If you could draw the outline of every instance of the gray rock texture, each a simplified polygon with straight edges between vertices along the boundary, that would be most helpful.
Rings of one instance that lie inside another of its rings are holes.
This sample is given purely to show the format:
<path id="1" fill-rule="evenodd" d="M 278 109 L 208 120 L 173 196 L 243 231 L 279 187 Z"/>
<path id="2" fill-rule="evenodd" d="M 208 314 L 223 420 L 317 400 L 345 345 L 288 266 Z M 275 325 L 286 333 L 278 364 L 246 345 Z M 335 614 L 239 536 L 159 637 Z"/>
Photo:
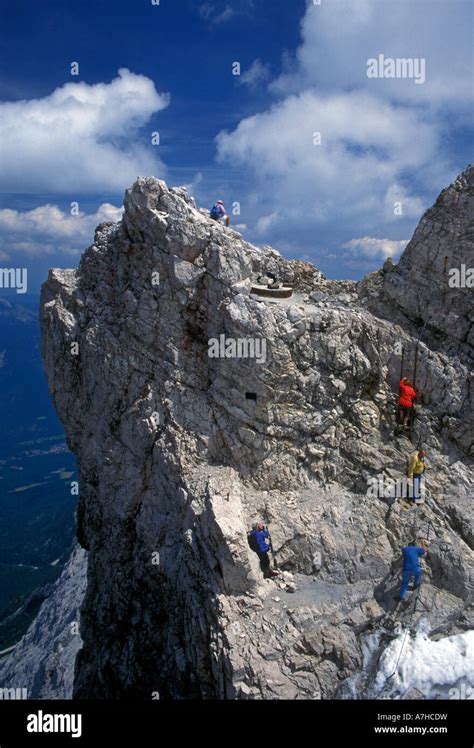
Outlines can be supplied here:
<path id="1" fill-rule="evenodd" d="M 0 689 L 26 689 L 27 699 L 72 699 L 75 660 L 82 643 L 79 626 L 80 609 L 86 588 L 87 553 L 77 545 L 60 577 L 54 585 L 51 594 L 43 604 L 36 618 L 25 635 L 10 654 L 0 661 Z"/>
<path id="2" fill-rule="evenodd" d="M 87 589 L 80 619 L 83 644 L 76 661 L 74 693 L 77 698 L 114 699 L 190 698 L 271 699 L 331 698 L 340 695 L 339 685 L 361 669 L 363 637 L 397 620 L 414 627 L 422 616 L 433 631 L 456 632 L 470 627 L 473 579 L 472 522 L 473 393 L 472 382 L 472 289 L 448 286 L 443 258 L 452 266 L 472 261 L 473 168 L 446 190 L 423 218 L 398 265 L 389 264 L 360 283 L 328 280 L 308 263 L 284 260 L 272 247 L 258 249 L 196 208 L 184 188 L 170 188 L 155 178 L 139 178 L 126 194 L 123 221 L 97 227 L 94 244 L 84 253 L 78 271 L 52 270 L 42 292 L 43 354 L 50 390 L 79 466 L 78 538 L 89 557 Z M 427 536 L 432 547 L 418 604 L 394 611 L 400 572 L 400 546 Z M 389 495 L 374 495 L 371 482 L 403 479 L 409 454 L 421 442 L 428 449 L 427 498 L 414 507 Z M 402 345 L 409 365 L 418 342 L 417 385 L 423 395 L 411 439 L 393 436 Z M 245 533 L 259 517 L 270 525 L 279 577 L 264 580 Z M 251 293 L 252 282 L 269 272 L 296 288 L 291 299 L 260 299 Z M 261 356 L 210 357 L 209 341 L 252 341 Z"/>
<path id="3" fill-rule="evenodd" d="M 448 187 L 441 192 L 434 206 L 425 213 L 397 265 L 386 269 L 383 279 L 382 293 L 378 301 L 386 301 L 391 318 L 396 314 L 403 324 L 414 324 L 417 330 L 417 334 L 433 347 L 472 360 L 474 347 L 474 274 L 471 280 L 467 270 L 474 267 L 474 210 L 473 169 L 470 167 Z"/>

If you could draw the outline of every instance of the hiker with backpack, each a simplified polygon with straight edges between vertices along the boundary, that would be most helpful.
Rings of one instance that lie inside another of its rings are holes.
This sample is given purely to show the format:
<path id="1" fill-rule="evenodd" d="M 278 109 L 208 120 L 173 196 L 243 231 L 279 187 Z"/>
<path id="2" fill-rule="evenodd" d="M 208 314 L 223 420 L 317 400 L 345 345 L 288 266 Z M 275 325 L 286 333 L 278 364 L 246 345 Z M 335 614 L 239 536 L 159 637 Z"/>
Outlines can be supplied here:
<path id="1" fill-rule="evenodd" d="M 421 584 L 421 574 L 420 557 L 427 555 L 427 545 L 422 541 L 418 547 L 415 543 L 411 543 L 407 546 L 402 548 L 403 562 L 402 583 L 400 591 L 400 599 L 402 602 L 405 598 L 411 578 L 414 577 L 414 586 L 416 590 Z"/>
<path id="2" fill-rule="evenodd" d="M 405 431 L 409 430 L 409 423 L 413 414 L 413 401 L 418 396 L 410 380 L 406 378 L 401 378 L 399 386 L 399 390 L 398 413 L 399 423 L 402 424 Z"/>
<path id="3" fill-rule="evenodd" d="M 210 213 L 210 217 L 214 220 L 221 222 L 224 222 L 227 227 L 230 225 L 230 217 L 226 213 L 224 206 L 223 200 L 218 200 L 211 209 Z"/>
<path id="4" fill-rule="evenodd" d="M 271 570 L 270 563 L 269 553 L 271 546 L 271 541 L 270 534 L 263 523 L 259 521 L 248 535 L 248 540 L 250 548 L 258 555 L 260 562 L 260 567 L 263 573 L 264 578 L 271 578 L 278 575 L 276 571 Z"/>
<path id="5" fill-rule="evenodd" d="M 412 499 L 414 503 L 421 495 L 421 480 L 426 468 L 425 460 L 427 453 L 425 449 L 419 449 L 412 454 L 410 458 L 407 475 L 408 479 L 412 481 L 413 489 L 413 494 Z"/>

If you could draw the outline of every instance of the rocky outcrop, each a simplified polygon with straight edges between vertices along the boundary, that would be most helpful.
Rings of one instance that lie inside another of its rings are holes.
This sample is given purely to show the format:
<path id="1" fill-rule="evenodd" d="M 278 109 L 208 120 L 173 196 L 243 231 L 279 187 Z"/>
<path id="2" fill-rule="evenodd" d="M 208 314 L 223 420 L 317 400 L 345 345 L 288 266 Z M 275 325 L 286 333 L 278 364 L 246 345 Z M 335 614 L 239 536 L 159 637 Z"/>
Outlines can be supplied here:
<path id="1" fill-rule="evenodd" d="M 401 262 L 360 283 L 329 281 L 307 263 L 285 261 L 273 248 L 257 249 L 198 209 L 183 188 L 168 189 L 163 181 L 141 177 L 126 194 L 123 221 L 98 227 L 93 245 L 84 253 L 78 271 L 52 270 L 42 293 L 43 354 L 50 390 L 80 471 L 78 541 L 89 551 L 88 583 L 81 619 L 83 646 L 77 658 L 74 691 L 77 698 L 330 698 L 363 664 L 363 637 L 393 620 L 401 544 L 428 536 L 434 549 L 422 593 L 424 605 L 395 615 L 412 627 L 422 618 L 434 629 L 465 628 L 472 595 L 472 514 L 470 510 L 473 394 L 468 363 L 470 298 L 464 289 L 448 307 L 456 316 L 456 334 L 450 343 L 439 309 L 445 275 L 438 262 L 445 249 L 430 250 L 433 225 L 451 227 L 462 248 L 452 247 L 452 261 L 464 258 L 469 239 L 463 216 L 472 198 L 472 170 L 465 173 L 435 206 L 436 220 L 424 217 Z M 417 383 L 424 396 L 411 441 L 394 435 L 394 395 L 398 386 L 401 347 L 411 356 L 419 342 Z M 375 481 L 389 485 L 404 477 L 408 453 L 422 441 L 429 453 L 429 498 L 411 509 L 385 490 L 373 491 Z M 269 523 L 279 578 L 264 580 L 245 533 L 259 517 Z M 268 272 L 296 288 L 292 298 L 276 301 L 251 294 L 252 283 Z M 429 256 L 433 304 L 414 309 L 415 266 L 422 271 Z"/>
<path id="2" fill-rule="evenodd" d="M 0 689 L 12 689 L 23 692 L 28 699 L 72 699 L 75 661 L 77 653 L 82 644 L 79 625 L 79 613 L 86 587 L 87 553 L 77 545 L 60 577 L 56 582 L 51 593 L 42 606 L 36 618 L 25 635 L 6 658 L 0 661 Z"/>
<path id="3" fill-rule="evenodd" d="M 393 318 L 394 312 L 403 325 L 414 326 L 418 335 L 427 341 L 431 347 L 464 357 L 472 362 L 474 355 L 474 305 L 472 301 L 474 290 L 474 169 L 470 166 L 448 187 L 441 192 L 434 206 L 425 213 L 398 264 L 384 272 L 382 294 L 378 296 L 376 304 Z"/>

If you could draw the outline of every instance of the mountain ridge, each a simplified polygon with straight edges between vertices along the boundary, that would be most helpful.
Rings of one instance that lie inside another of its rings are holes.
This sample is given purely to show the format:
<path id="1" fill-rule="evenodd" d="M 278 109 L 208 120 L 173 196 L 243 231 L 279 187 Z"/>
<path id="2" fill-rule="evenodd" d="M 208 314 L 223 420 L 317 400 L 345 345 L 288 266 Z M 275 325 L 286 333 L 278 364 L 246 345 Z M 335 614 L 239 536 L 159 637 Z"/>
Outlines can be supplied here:
<path id="1" fill-rule="evenodd" d="M 41 294 L 43 355 L 50 391 L 79 466 L 78 539 L 88 553 L 88 582 L 81 615 L 82 648 L 77 655 L 74 688 L 75 698 L 149 699 L 156 692 L 163 698 L 347 698 L 338 687 L 363 669 L 363 636 L 375 629 L 381 633 L 380 648 L 394 618 L 413 630 L 422 625 L 455 636 L 472 629 L 472 370 L 472 306 L 468 291 L 443 287 L 446 243 L 450 265 L 468 263 L 473 251 L 470 225 L 474 172 L 470 166 L 425 215 L 397 266 L 388 265 L 360 282 L 330 281 L 308 263 L 286 260 L 273 248 L 258 249 L 196 208 L 184 188 L 170 188 L 155 178 L 139 178 L 127 192 L 122 222 L 100 225 L 77 271 L 52 270 Z M 428 494 L 422 504 L 408 508 L 394 495 L 375 496 L 368 490 L 374 478 L 403 482 L 408 454 L 421 444 L 428 449 Z M 395 613 L 400 546 L 429 537 L 430 558 L 417 606 Z M 392 436 L 402 348 L 409 363 L 418 349 L 417 381 L 422 397 L 411 440 Z M 278 578 L 264 580 L 255 554 L 248 548 L 246 531 L 259 518 L 270 524 Z M 209 341 L 224 334 L 228 340 L 266 340 L 268 356 L 262 364 L 251 358 L 209 357 Z M 254 286 L 267 274 L 294 288 L 292 299 L 274 301 L 257 297 Z M 415 301 L 412 297 L 429 268 L 435 280 L 432 300 L 423 281 Z M 369 673 L 360 686 L 360 698 L 372 694 Z M 450 309 L 447 316 L 439 299 L 445 297 Z"/>

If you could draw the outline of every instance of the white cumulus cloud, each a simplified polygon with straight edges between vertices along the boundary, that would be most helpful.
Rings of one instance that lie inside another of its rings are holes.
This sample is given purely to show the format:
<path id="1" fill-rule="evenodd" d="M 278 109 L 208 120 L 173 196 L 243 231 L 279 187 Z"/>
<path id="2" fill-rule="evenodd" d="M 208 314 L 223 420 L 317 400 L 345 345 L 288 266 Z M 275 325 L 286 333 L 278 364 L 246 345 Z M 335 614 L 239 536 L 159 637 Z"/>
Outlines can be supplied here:
<path id="1" fill-rule="evenodd" d="M 236 78 L 237 83 L 241 85 L 246 85 L 253 89 L 264 83 L 269 79 L 271 74 L 269 65 L 262 63 L 260 59 L 255 59 L 248 69 L 246 71 Z"/>
<path id="2" fill-rule="evenodd" d="M 302 43 L 296 52 L 295 69 L 283 75 L 273 84 L 275 89 L 281 92 L 300 90 L 310 86 L 317 86 L 319 90 L 365 88 L 376 94 L 398 100 L 423 101 L 435 106 L 458 103 L 469 105 L 472 95 L 472 69 L 469 63 L 471 57 L 473 10 L 471 0 L 435 0 L 428 3 L 424 0 L 332 0 L 316 6 L 310 0 L 301 24 Z M 377 58 L 380 53 L 387 59 L 425 59 L 426 81 L 421 85 L 415 84 L 414 79 L 390 78 L 367 79 L 367 60 Z"/>
<path id="3" fill-rule="evenodd" d="M 409 240 L 392 240 L 384 238 L 377 238 L 366 236 L 365 237 L 355 238 L 343 244 L 343 248 L 349 249 L 368 257 L 381 258 L 385 258 L 389 257 L 396 258 L 403 251 Z"/>
<path id="4" fill-rule="evenodd" d="M 147 77 L 134 74 L 124 67 L 117 77 L 109 83 L 88 84 L 84 82 L 70 82 L 57 89 L 50 95 L 43 98 L 0 103 L 0 157 L 2 165 L 0 181 L 1 188 L 6 191 L 23 193 L 45 191 L 55 194 L 64 193 L 70 194 L 108 190 L 122 191 L 141 174 L 164 175 L 164 166 L 151 143 L 151 133 L 143 145 L 137 143 L 138 132 L 154 114 L 168 106 L 169 95 L 157 93 L 153 82 Z"/>
<path id="5" fill-rule="evenodd" d="M 316 5 L 309 0 L 301 25 L 301 43 L 293 56 L 284 56 L 284 72 L 268 86 L 276 101 L 265 110 L 241 120 L 233 130 L 220 132 L 216 139 L 217 161 L 238 167 L 245 176 L 247 223 L 252 226 L 257 239 L 260 234 L 282 247 L 288 240 L 301 251 L 316 252 L 332 241 L 332 233 L 337 234 L 338 245 L 349 237 L 390 236 L 391 230 L 409 233 L 427 205 L 426 192 L 446 186 L 455 176 L 459 167 L 450 161 L 445 129 L 464 124 L 470 74 L 467 60 L 471 54 L 468 31 L 469 3 L 457 0 L 452 3 L 433 2 L 428 5 L 420 0 L 397 2 L 390 0 L 333 0 Z M 413 80 L 373 79 L 367 77 L 367 59 L 380 55 L 408 58 L 426 58 L 426 82 L 419 86 Z M 402 244 L 390 238 L 357 246 L 359 253 L 374 257 L 388 256 Z"/>
<path id="6" fill-rule="evenodd" d="M 108 203 L 103 203 L 96 212 L 87 214 L 81 211 L 76 215 L 63 211 L 56 205 L 46 204 L 28 211 L 20 211 L 8 209 L 0 209 L 0 231 L 2 238 L 2 250 L 0 254 L 0 259 L 8 259 L 11 252 L 23 253 L 32 256 L 37 256 L 58 253 L 77 255 L 93 241 L 95 227 L 100 223 L 108 221 L 115 222 L 120 220 L 123 210 Z"/>
<path id="7" fill-rule="evenodd" d="M 259 204 L 263 216 L 273 215 L 272 226 L 278 227 L 277 215 L 288 227 L 325 223 L 333 217 L 351 217 L 371 221 L 380 220 L 389 202 L 398 193 L 393 188 L 406 170 L 423 166 L 438 154 L 438 131 L 418 114 L 405 107 L 392 105 L 364 92 L 324 95 L 309 90 L 300 94 L 288 96 L 263 113 L 243 119 L 234 131 L 220 133 L 217 137 L 218 159 L 243 165 L 251 171 L 260 194 Z M 407 205 L 413 206 L 414 197 L 405 190 L 402 195 Z"/>
<path id="8" fill-rule="evenodd" d="M 423 211 L 423 201 L 418 197 L 409 195 L 406 189 L 400 184 L 394 183 L 389 187 L 385 196 L 385 215 L 388 220 L 397 220 L 399 215 L 412 218 L 419 217 Z"/>
<path id="9" fill-rule="evenodd" d="M 275 212 L 268 215 L 261 216 L 257 222 L 257 232 L 261 234 L 265 234 L 272 225 L 278 220 L 279 216 L 277 212 Z"/>

